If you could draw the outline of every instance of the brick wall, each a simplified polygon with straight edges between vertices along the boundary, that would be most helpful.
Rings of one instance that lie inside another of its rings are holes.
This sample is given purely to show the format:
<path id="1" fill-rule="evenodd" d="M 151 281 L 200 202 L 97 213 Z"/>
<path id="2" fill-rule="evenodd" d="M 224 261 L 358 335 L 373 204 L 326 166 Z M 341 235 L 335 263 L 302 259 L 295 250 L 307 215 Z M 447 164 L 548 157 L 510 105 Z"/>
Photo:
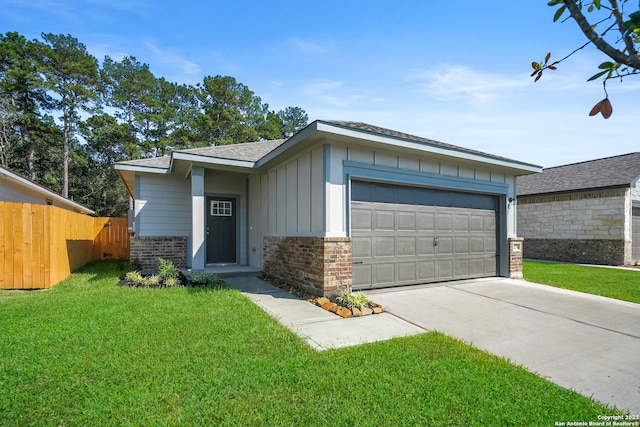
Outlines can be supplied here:
<path id="1" fill-rule="evenodd" d="M 266 236 L 263 242 L 263 268 L 264 272 L 314 294 L 319 295 L 328 295 L 343 287 L 351 288 L 352 282 L 352 245 L 351 238 L 345 237 L 282 237 Z"/>
<path id="2" fill-rule="evenodd" d="M 182 268 L 186 267 L 187 242 L 187 238 L 183 236 L 144 236 L 140 237 L 132 237 L 130 243 L 130 260 L 138 259 L 144 269 L 156 269 L 158 262 L 158 258 L 171 260 L 176 266 Z"/>
<path id="3" fill-rule="evenodd" d="M 527 243 L 524 252 L 524 257 L 534 259 L 551 260 L 576 263 L 610 265 L 620 265 L 625 263 L 625 244 L 624 240 L 598 239 L 591 239 L 587 240 L 579 239 L 527 239 Z"/>
<path id="4" fill-rule="evenodd" d="M 522 271 L 523 249 L 523 238 L 514 237 L 509 239 L 509 277 L 514 278 L 521 279 L 523 276 Z"/>

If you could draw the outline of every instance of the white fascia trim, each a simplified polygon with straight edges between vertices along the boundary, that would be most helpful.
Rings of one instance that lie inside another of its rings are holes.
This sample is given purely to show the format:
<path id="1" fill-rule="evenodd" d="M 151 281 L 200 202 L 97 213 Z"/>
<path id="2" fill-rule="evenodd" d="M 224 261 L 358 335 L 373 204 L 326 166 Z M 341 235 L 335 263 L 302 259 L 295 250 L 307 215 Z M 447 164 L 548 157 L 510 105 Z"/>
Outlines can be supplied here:
<path id="1" fill-rule="evenodd" d="M 75 211 L 86 214 L 95 214 L 95 211 L 87 208 L 73 201 L 55 193 L 45 188 L 7 170 L 3 168 L 0 168 L 0 174 L 5 176 L 8 179 L 16 182 L 21 185 L 31 189 L 41 194 L 45 197 L 56 201 L 70 208 Z"/>
<path id="2" fill-rule="evenodd" d="M 254 166 L 256 169 L 262 166 L 291 148 L 305 138 L 318 130 L 318 121 L 312 123 L 305 128 L 294 135 L 282 144 L 272 151 L 257 161 Z"/>
<path id="3" fill-rule="evenodd" d="M 207 156 L 197 155 L 185 153 L 178 152 L 174 152 L 172 155 L 170 170 L 175 160 L 179 160 L 195 162 L 200 163 L 206 163 L 220 165 L 242 167 L 252 169 L 250 168 L 254 168 L 255 162 L 231 159 L 220 158 Z"/>
<path id="4" fill-rule="evenodd" d="M 388 145 L 416 150 L 451 157 L 477 162 L 485 163 L 516 170 L 527 173 L 537 173 L 542 172 L 542 167 L 540 166 L 517 162 L 511 162 L 504 160 L 496 159 L 462 151 L 435 146 L 424 143 L 400 139 L 359 130 L 345 128 L 340 126 L 322 122 L 317 122 L 317 130 L 342 136 L 358 139 L 362 139 L 373 142 Z"/>
<path id="5" fill-rule="evenodd" d="M 115 164 L 114 166 L 116 170 L 130 171 L 137 172 L 155 173 L 162 174 L 170 174 L 170 168 L 166 168 L 154 166 L 140 166 L 124 164 Z"/>

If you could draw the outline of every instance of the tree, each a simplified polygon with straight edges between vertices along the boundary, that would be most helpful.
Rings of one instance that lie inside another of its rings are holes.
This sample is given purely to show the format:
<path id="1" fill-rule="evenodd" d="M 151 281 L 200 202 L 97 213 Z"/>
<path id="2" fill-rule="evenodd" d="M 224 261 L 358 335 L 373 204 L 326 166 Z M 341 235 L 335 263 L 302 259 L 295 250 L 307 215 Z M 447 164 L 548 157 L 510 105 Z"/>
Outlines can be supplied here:
<path id="1" fill-rule="evenodd" d="M 2 165 L 11 166 L 14 161 L 26 160 L 24 171 L 31 180 L 36 180 L 36 155 L 40 142 L 39 137 L 42 133 L 42 129 L 47 127 L 44 123 L 42 109 L 46 110 L 51 107 L 51 99 L 46 90 L 45 80 L 41 68 L 42 60 L 41 56 L 42 44 L 36 41 L 28 41 L 22 36 L 14 32 L 0 34 L 0 97 L 3 101 L 0 105 L 0 114 L 2 114 Z M 21 156 L 17 156 L 16 152 L 21 152 Z M 18 167 L 19 172 L 24 168 Z"/>
<path id="2" fill-rule="evenodd" d="M 627 14 L 624 8 L 629 0 L 608 0 L 608 5 L 603 4 L 601 0 L 594 0 L 586 3 L 581 0 L 550 0 L 548 6 L 559 6 L 554 15 L 554 22 L 561 18 L 566 11 L 573 18 L 589 41 L 561 59 L 550 63 L 551 53 L 547 54 L 543 62 L 532 62 L 533 71 L 532 75 L 536 81 L 541 78 L 545 70 L 556 70 L 559 64 L 580 50 L 591 44 L 614 61 L 605 61 L 599 65 L 599 71 L 588 79 L 588 81 L 602 79 L 605 98 L 596 104 L 590 112 L 591 116 L 601 113 L 605 119 L 610 117 L 612 113 L 612 108 L 606 89 L 606 82 L 611 79 L 619 79 L 640 74 L 640 56 L 636 46 L 640 41 L 640 10 Z M 593 18 L 590 22 L 582 11 L 586 8 L 587 14 L 592 14 Z M 597 28 L 605 28 L 598 34 Z"/>
<path id="3" fill-rule="evenodd" d="M 200 121 L 200 130 L 204 139 L 213 145 L 218 145 L 257 141 L 259 137 L 256 127 L 256 114 L 267 114 L 260 101 L 249 88 L 232 77 L 219 75 L 214 77 L 208 76 L 204 78 L 203 83 L 197 87 L 197 92 L 203 111 Z"/>
<path id="4" fill-rule="evenodd" d="M 308 122 L 308 116 L 306 112 L 299 107 L 288 107 L 283 110 L 278 111 L 278 115 L 282 122 L 283 132 L 283 137 L 288 138 L 303 128 L 307 126 Z"/>
<path id="5" fill-rule="evenodd" d="M 125 216 L 129 203 L 127 192 L 113 165 L 117 161 L 132 159 L 134 153 L 130 153 L 129 134 L 129 126 L 125 123 L 118 123 L 116 119 L 108 114 L 102 113 L 91 117 L 81 124 L 80 131 L 86 142 L 74 152 L 74 162 L 72 162 L 72 180 L 78 183 L 72 187 L 72 195 L 75 200 L 93 209 L 100 216 Z"/>
<path id="6" fill-rule="evenodd" d="M 104 60 L 102 69 L 100 73 L 106 104 L 119 109 L 116 115 L 127 123 L 129 128 L 129 145 L 138 147 L 136 158 L 153 156 L 149 146 L 141 146 L 140 140 L 148 137 L 150 132 L 148 117 L 153 106 L 149 105 L 152 101 L 157 89 L 157 80 L 150 70 L 148 64 L 140 63 L 134 56 L 125 56 L 121 62 L 116 62 L 107 56 Z"/>
<path id="7" fill-rule="evenodd" d="M 47 87 L 57 95 L 56 106 L 62 112 L 63 146 L 63 181 L 61 194 L 65 197 L 69 197 L 69 172 L 70 152 L 79 118 L 79 110 L 90 111 L 99 97 L 96 91 L 98 83 L 98 61 L 86 51 L 86 46 L 70 35 L 56 35 L 49 33 L 42 35 L 46 46 L 43 57 L 44 71 L 47 78 Z"/>

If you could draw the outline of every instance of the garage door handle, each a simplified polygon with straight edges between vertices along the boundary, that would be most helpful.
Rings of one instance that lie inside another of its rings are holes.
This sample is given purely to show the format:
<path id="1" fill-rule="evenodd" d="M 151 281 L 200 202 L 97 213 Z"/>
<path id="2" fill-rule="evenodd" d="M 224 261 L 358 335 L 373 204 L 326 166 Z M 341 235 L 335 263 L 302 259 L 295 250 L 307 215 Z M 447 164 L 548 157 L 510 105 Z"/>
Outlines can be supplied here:
<path id="1" fill-rule="evenodd" d="M 436 236 L 433 240 L 433 246 L 438 246 L 439 242 L 438 238 Z"/>
<path id="2" fill-rule="evenodd" d="M 363 261 L 354 261 L 352 264 L 354 265 L 363 264 Z"/>

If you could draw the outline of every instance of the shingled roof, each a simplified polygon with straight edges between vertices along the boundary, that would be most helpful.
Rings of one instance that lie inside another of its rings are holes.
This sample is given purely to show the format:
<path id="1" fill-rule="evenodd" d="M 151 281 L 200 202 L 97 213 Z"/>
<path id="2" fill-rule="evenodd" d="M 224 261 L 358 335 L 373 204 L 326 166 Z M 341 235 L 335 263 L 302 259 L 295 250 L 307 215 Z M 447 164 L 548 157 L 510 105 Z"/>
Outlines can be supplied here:
<path id="1" fill-rule="evenodd" d="M 249 161 L 255 162 L 282 144 L 286 140 L 280 139 L 267 141 L 235 144 L 180 150 L 176 150 L 176 152 L 211 158 L 234 160 Z M 134 166 L 164 168 L 169 168 L 170 164 L 170 157 L 159 157 L 153 158 L 118 162 L 121 164 Z"/>
<path id="2" fill-rule="evenodd" d="M 640 152 L 627 154 L 543 169 L 542 173 L 517 177 L 517 192 L 518 196 L 565 192 L 596 189 L 628 187 L 640 176 Z"/>
<path id="3" fill-rule="evenodd" d="M 472 154 L 493 159 L 530 165 L 529 164 L 504 157 L 495 155 L 480 151 L 445 143 L 430 139 L 401 132 L 375 126 L 360 122 L 329 120 L 320 120 L 323 122 L 353 129 L 391 137 L 425 144 L 436 147 L 443 148 L 460 152 Z"/>

